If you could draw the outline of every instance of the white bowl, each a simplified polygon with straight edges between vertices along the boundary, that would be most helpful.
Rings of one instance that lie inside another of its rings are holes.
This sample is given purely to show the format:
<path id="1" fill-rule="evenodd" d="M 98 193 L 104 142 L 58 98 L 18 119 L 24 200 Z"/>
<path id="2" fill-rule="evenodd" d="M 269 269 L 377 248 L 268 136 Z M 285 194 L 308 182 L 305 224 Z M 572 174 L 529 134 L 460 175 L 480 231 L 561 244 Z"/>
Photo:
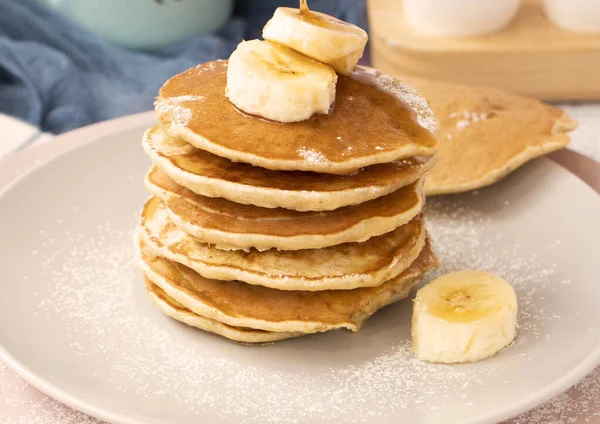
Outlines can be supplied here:
<path id="1" fill-rule="evenodd" d="M 474 36 L 487 34 L 501 30 L 509 24 L 516 14 L 522 0 L 403 0 L 405 16 L 409 24 L 417 31 L 425 35 L 436 36 Z"/>
<path id="2" fill-rule="evenodd" d="M 547 18 L 555 25 L 566 30 L 580 32 L 595 32 L 600 33 L 600 0 L 545 0 L 544 7 Z"/>

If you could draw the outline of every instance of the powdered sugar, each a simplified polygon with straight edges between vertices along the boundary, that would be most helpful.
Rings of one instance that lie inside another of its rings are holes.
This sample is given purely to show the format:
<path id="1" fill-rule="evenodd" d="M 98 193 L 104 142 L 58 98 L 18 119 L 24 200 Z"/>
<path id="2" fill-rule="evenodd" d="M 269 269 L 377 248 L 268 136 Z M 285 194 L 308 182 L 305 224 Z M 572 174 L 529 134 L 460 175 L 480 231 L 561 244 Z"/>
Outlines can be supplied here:
<path id="1" fill-rule="evenodd" d="M 417 91 L 405 83 L 397 79 L 369 67 L 359 66 L 360 69 L 368 73 L 374 77 L 375 83 L 379 89 L 386 91 L 399 98 L 414 110 L 417 115 L 417 122 L 423 127 L 434 133 L 437 131 L 438 125 L 434 115 L 427 102 Z"/>
<path id="2" fill-rule="evenodd" d="M 159 118 L 166 121 L 170 122 L 171 125 L 178 126 L 187 126 L 190 121 L 192 116 L 192 111 L 184 104 L 187 102 L 199 102 L 204 100 L 203 96 L 182 95 L 184 96 L 180 96 L 165 98 L 159 98 L 155 103 L 155 109 Z"/>
<path id="3" fill-rule="evenodd" d="M 470 112 L 466 108 L 460 116 L 462 118 L 456 122 L 456 128 L 459 130 L 465 129 L 471 125 L 487 119 L 488 115 L 487 113 Z M 448 116 L 453 119 L 459 117 L 459 113 L 454 112 Z"/>
<path id="4" fill-rule="evenodd" d="M 325 163 L 329 161 L 322 153 L 310 148 L 304 147 L 296 151 L 300 156 L 310 164 L 316 164 Z"/>

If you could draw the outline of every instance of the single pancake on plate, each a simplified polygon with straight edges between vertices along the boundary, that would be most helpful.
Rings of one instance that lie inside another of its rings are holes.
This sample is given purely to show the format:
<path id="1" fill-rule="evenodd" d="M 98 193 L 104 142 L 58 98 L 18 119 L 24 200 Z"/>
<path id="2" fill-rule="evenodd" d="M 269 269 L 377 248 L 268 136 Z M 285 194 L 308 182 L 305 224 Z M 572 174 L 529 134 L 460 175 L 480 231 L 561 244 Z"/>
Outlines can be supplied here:
<path id="1" fill-rule="evenodd" d="M 425 189 L 427 195 L 454 193 L 476 189 L 495 183 L 528 161 L 564 147 L 570 142 L 569 132 L 576 128 L 577 123 L 560 109 L 530 98 L 522 97 L 491 88 L 472 87 L 414 78 L 406 78 L 408 82 L 426 97 L 438 121 L 438 162 L 428 174 Z"/>

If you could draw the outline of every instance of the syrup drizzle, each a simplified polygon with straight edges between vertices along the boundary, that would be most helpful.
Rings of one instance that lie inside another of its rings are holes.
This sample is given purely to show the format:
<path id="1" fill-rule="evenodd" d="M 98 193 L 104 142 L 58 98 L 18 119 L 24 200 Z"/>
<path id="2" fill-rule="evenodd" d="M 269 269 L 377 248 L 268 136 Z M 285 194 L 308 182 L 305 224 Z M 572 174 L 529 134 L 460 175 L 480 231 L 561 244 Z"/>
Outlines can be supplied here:
<path id="1" fill-rule="evenodd" d="M 299 8 L 300 10 L 300 14 L 304 15 L 310 13 L 310 9 L 309 9 L 307 4 L 307 0 L 300 0 L 300 4 Z"/>
<path id="2" fill-rule="evenodd" d="M 306 22 L 317 26 L 339 30 L 343 27 L 347 28 L 353 26 L 347 23 L 327 16 L 322 14 L 314 13 L 308 8 L 307 0 L 300 0 L 300 4 L 299 13 L 300 18 Z"/>

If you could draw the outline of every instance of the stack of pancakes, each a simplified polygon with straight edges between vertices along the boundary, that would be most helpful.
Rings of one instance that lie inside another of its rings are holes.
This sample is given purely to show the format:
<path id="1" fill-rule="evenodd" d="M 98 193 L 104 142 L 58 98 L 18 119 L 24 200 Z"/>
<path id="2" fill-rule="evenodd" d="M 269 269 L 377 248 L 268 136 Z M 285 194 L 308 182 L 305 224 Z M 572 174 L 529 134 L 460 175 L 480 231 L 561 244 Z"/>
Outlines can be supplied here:
<path id="1" fill-rule="evenodd" d="M 438 265 L 429 242 L 422 212 L 424 202 L 423 185 L 425 173 L 434 165 L 437 141 L 432 132 L 436 123 L 425 101 L 408 87 L 369 68 L 358 67 L 351 77 L 339 77 L 335 105 L 330 115 L 318 115 L 306 121 L 284 124 L 246 115 L 234 107 L 225 96 L 227 61 L 202 64 L 170 79 L 161 89 L 155 107 L 161 124 L 147 131 L 142 144 L 154 163 L 145 180 L 152 197 L 144 206 L 136 238 L 140 266 L 151 298 L 164 313 L 187 324 L 242 342 L 266 342 L 341 328 L 357 331 L 370 315 L 386 305 L 406 297 L 426 271 Z"/>

